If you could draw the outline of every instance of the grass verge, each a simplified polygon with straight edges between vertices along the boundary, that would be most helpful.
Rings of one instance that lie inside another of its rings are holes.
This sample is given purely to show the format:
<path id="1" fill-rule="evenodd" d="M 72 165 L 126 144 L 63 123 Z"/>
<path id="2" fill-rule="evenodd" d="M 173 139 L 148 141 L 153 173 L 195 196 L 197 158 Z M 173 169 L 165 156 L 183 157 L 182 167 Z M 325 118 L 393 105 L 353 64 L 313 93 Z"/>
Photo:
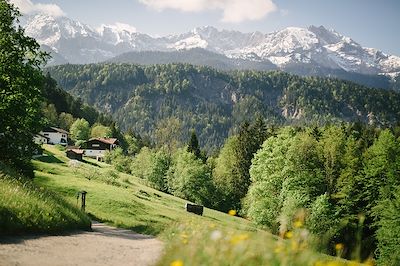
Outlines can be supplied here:
<path id="1" fill-rule="evenodd" d="M 7 166 L 0 163 L 0 235 L 8 235 L 26 233 L 58 233 L 62 231 L 74 229 L 90 229 L 91 223 L 88 216 L 64 200 L 64 199 L 42 187 L 36 186 L 31 180 L 19 175 Z"/>
<path id="2" fill-rule="evenodd" d="M 164 234 L 167 244 L 163 257 L 159 261 L 157 266 L 211 265 L 226 266 L 233 266 L 286 265 L 301 266 L 305 265 L 322 266 L 349 266 L 362 265 L 357 262 L 343 260 L 338 257 L 333 257 L 315 252 L 309 245 L 307 231 L 301 228 L 289 233 L 284 239 L 274 236 L 267 232 L 262 230 L 252 231 L 235 228 L 224 227 L 212 222 L 208 222 L 198 223 L 197 219 L 189 219 L 171 226 Z"/>

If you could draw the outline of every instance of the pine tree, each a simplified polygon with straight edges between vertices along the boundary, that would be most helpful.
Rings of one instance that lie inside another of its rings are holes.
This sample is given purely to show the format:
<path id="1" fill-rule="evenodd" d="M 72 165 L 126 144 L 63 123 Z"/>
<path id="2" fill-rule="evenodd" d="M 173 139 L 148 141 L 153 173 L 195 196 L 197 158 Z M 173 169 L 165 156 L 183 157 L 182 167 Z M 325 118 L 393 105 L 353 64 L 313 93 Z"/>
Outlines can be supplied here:
<path id="1" fill-rule="evenodd" d="M 200 149 L 198 139 L 195 130 L 192 130 L 191 132 L 191 136 L 190 140 L 188 144 L 187 151 L 192 153 L 197 157 L 195 158 L 201 159 L 201 151 Z"/>
<path id="2" fill-rule="evenodd" d="M 242 198 L 246 196 L 248 189 L 250 185 L 250 175 L 249 171 L 253 157 L 267 137 L 267 130 L 264 122 L 262 118 L 258 117 L 252 126 L 247 122 L 243 123 L 239 130 L 237 146 L 235 148 L 236 163 L 233 169 L 233 173 L 235 174 L 236 178 L 233 180 L 235 189 L 233 195 L 232 195 L 235 202 L 235 206 L 237 209 L 241 209 L 240 203 Z"/>

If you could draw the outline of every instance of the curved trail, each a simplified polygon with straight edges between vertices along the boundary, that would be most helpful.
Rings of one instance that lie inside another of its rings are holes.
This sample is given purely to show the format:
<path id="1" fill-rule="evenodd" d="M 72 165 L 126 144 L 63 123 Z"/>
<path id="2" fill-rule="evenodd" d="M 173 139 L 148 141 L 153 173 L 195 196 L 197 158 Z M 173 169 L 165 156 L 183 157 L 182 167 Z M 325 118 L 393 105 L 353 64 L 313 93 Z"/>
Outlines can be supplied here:
<path id="1" fill-rule="evenodd" d="M 85 232 L 81 231 L 61 236 L 28 236 L 8 237 L 0 239 L 0 266 L 17 265 L 82 265 L 88 266 L 97 265 L 151 265 L 157 262 L 161 254 L 163 246 L 162 242 L 153 237 L 135 233 L 129 230 L 120 229 L 105 225 L 97 222 L 93 222 L 92 226 L 93 232 Z"/>

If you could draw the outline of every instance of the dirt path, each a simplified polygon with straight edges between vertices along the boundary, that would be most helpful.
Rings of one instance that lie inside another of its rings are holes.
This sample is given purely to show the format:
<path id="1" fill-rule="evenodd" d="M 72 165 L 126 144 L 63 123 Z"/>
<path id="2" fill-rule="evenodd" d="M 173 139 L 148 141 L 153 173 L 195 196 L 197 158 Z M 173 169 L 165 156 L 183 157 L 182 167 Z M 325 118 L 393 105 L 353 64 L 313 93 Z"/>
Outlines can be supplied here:
<path id="1" fill-rule="evenodd" d="M 45 236 L 9 237 L 0 239 L 0 266 L 17 265 L 82 265 L 88 266 L 97 265 L 151 265 L 155 263 L 160 256 L 163 248 L 162 242 L 153 237 L 137 234 L 129 230 L 119 229 L 95 222 L 93 222 L 92 228 L 94 232 L 77 232 L 63 236 Z"/>

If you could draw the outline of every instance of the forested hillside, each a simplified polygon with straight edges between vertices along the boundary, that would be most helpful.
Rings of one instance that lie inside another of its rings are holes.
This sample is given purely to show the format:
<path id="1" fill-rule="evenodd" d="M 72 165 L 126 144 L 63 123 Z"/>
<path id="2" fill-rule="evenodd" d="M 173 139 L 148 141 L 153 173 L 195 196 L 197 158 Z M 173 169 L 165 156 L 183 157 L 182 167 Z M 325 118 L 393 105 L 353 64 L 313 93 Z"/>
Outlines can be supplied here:
<path id="1" fill-rule="evenodd" d="M 216 53 L 199 48 L 194 48 L 189 50 L 169 51 L 140 51 L 124 53 L 106 61 L 114 63 L 126 63 L 143 65 L 162 64 L 185 63 L 202 66 L 206 66 L 224 71 L 241 70 L 248 70 L 265 71 L 278 70 L 278 68 L 268 60 L 257 61 L 235 58 L 230 58 L 224 55 Z M 383 75 L 370 75 L 353 72 L 349 72 L 342 69 L 336 69 L 318 66 L 311 64 L 298 65 L 288 65 L 281 70 L 289 73 L 302 76 L 331 77 L 351 81 L 364 86 L 398 90 L 396 86 L 395 80 Z"/>
<path id="2" fill-rule="evenodd" d="M 59 88 L 56 81 L 47 75 L 44 81 L 43 87 L 41 91 L 44 99 L 44 106 L 43 111 L 49 125 L 61 127 L 69 131 L 69 127 L 68 123 L 64 123 L 69 118 L 73 123 L 74 118 L 83 118 L 91 124 L 98 123 L 109 125 L 113 122 L 110 116 L 100 113 L 94 108 L 82 102 L 80 98 L 76 98 L 72 96 L 67 92 Z"/>
<path id="3" fill-rule="evenodd" d="M 340 80 L 311 77 L 305 78 L 281 72 L 238 71 L 229 73 L 222 72 L 206 67 L 194 66 L 186 64 L 175 64 L 144 66 L 125 64 L 92 64 L 88 65 L 64 65 L 50 68 L 47 70 L 60 86 L 73 95 L 79 97 L 85 102 L 114 117 L 122 129 L 130 128 L 142 135 L 149 135 L 152 139 L 156 139 L 156 129 L 170 117 L 177 118 L 184 140 L 191 129 L 195 129 L 202 145 L 209 151 L 221 145 L 229 132 L 236 131 L 238 125 L 247 120 L 260 116 L 269 123 L 280 124 L 321 124 L 345 121 L 359 121 L 380 126 L 397 124 L 400 116 L 400 94 L 396 92 L 369 88 Z"/>
<path id="4" fill-rule="evenodd" d="M 234 70 L 260 70 L 264 71 L 277 69 L 277 67 L 267 60 L 261 62 L 242 59 L 232 58 L 200 48 L 194 48 L 189 50 L 167 51 L 141 51 L 124 53 L 106 61 L 108 62 L 117 63 L 125 63 L 145 65 L 178 63 L 184 63 L 202 66 L 207 66 L 225 71 Z"/>

